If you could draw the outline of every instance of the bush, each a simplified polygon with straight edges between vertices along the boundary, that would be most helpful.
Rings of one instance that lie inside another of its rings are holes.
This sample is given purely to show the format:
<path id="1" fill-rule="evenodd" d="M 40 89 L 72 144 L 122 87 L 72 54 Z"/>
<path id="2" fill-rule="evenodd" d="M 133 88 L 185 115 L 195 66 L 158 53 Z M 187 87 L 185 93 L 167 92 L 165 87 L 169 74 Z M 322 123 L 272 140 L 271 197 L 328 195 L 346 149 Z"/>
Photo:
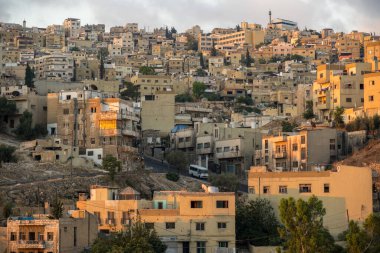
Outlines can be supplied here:
<path id="1" fill-rule="evenodd" d="M 16 159 L 13 154 L 14 153 L 16 149 L 13 147 L 2 145 L 0 145 L 0 163 L 3 162 L 7 163 L 12 162 L 16 162 Z"/>
<path id="2" fill-rule="evenodd" d="M 166 178 L 171 181 L 177 182 L 179 180 L 179 176 L 178 174 L 169 172 L 169 173 L 166 174 Z"/>

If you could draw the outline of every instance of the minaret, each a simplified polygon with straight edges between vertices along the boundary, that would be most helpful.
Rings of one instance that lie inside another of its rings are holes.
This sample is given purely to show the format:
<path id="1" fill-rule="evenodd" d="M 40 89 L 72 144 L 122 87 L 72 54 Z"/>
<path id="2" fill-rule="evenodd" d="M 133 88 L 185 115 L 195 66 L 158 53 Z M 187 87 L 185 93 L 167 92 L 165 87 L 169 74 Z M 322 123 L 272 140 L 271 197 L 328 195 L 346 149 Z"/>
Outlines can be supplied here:
<path id="1" fill-rule="evenodd" d="M 25 30 L 26 26 L 26 20 L 23 20 L 23 27 Z"/>
<path id="2" fill-rule="evenodd" d="M 272 13 L 270 9 L 269 12 L 269 24 L 272 24 Z"/>

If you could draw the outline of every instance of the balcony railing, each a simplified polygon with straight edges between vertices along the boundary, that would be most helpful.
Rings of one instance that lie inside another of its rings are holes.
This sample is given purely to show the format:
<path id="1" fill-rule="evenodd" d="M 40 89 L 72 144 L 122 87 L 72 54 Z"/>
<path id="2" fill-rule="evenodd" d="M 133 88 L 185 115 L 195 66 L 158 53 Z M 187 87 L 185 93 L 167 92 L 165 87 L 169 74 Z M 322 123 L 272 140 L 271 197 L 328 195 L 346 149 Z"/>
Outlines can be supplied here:
<path id="1" fill-rule="evenodd" d="M 101 129 L 100 132 L 100 136 L 120 136 L 121 134 L 121 130 L 119 129 Z"/>
<path id="2" fill-rule="evenodd" d="M 115 219 L 113 218 L 106 218 L 105 220 L 105 224 L 108 225 L 115 225 L 116 223 Z"/>
<path id="3" fill-rule="evenodd" d="M 139 137 L 139 133 L 138 132 L 126 129 L 123 129 L 122 131 L 122 135 L 137 137 Z"/>
<path id="4" fill-rule="evenodd" d="M 21 240 L 19 241 L 18 242 L 18 248 L 23 249 L 44 249 L 46 246 L 45 241 L 39 241 L 25 240 Z"/>
<path id="5" fill-rule="evenodd" d="M 285 158 L 287 157 L 287 153 L 285 152 L 276 152 L 274 155 L 274 156 L 276 159 Z"/>

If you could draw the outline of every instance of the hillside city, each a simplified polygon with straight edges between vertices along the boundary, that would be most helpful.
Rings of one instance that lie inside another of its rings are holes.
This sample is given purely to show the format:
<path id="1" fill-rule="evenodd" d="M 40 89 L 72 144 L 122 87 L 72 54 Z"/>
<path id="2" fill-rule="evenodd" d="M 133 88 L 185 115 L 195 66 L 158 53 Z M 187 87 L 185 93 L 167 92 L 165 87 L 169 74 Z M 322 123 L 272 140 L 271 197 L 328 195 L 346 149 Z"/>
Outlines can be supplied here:
<path id="1" fill-rule="evenodd" d="M 267 25 L 243 21 L 234 27 L 217 27 L 205 32 L 198 24 L 180 32 L 173 26 L 163 26 L 148 30 L 133 22 L 107 28 L 105 24 L 84 24 L 80 18 L 66 18 L 62 23 L 41 27 L 29 26 L 25 19 L 21 24 L 0 22 L 0 253 L 225 253 L 274 253 L 278 252 L 301 253 L 343 253 L 380 252 L 380 35 L 358 31 L 345 33 L 329 28 L 318 30 L 303 28 L 295 21 L 278 18 L 269 10 Z"/>

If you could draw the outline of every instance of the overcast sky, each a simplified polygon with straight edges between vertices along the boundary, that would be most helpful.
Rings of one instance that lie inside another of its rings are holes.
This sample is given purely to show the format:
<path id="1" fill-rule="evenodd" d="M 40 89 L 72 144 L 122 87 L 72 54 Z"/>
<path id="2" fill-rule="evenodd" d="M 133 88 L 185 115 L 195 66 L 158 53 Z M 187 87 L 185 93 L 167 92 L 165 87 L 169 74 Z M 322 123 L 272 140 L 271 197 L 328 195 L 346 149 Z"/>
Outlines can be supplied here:
<path id="1" fill-rule="evenodd" d="M 105 23 L 108 30 L 110 26 L 119 25 L 124 25 L 128 22 L 138 22 L 140 28 L 145 27 L 151 31 L 154 27 L 169 26 L 174 26 L 181 32 L 195 24 L 200 25 L 203 30 L 208 31 L 215 27 L 233 27 L 242 21 L 246 21 L 266 25 L 268 21 L 268 12 L 271 8 L 273 18 L 283 18 L 298 22 L 300 29 L 305 27 L 319 30 L 325 27 L 330 27 L 338 31 L 348 32 L 355 30 L 380 33 L 380 0 L 253 0 L 58 0 L 0 0 L 0 22 L 9 22 L 21 24 L 24 18 L 27 22 L 27 26 L 45 27 L 50 24 L 62 24 L 63 20 L 68 17 L 81 18 L 82 24 Z"/>

